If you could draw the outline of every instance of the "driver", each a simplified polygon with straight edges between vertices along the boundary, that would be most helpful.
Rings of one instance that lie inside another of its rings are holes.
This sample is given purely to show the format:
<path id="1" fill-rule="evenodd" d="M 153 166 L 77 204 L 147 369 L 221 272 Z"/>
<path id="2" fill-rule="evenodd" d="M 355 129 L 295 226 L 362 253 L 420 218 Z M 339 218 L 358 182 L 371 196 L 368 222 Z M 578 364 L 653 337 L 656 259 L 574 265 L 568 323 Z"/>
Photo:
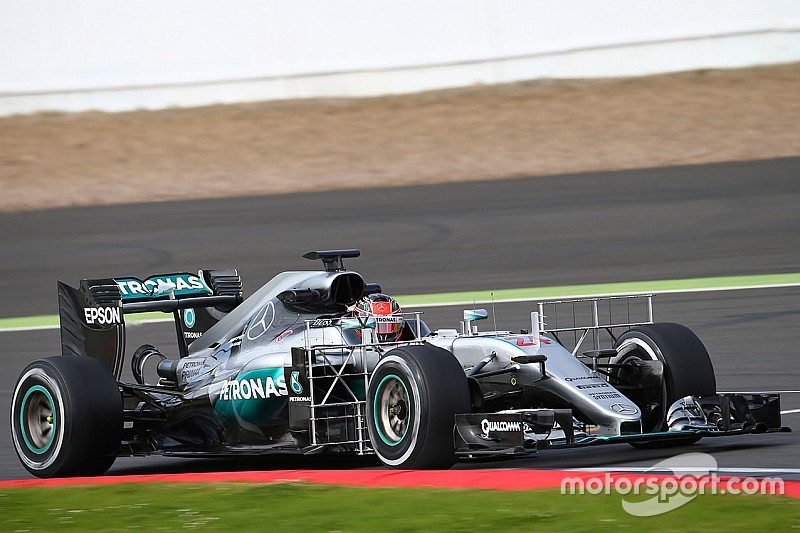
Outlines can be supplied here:
<path id="1" fill-rule="evenodd" d="M 363 320 L 370 318 L 374 318 L 376 323 L 375 332 L 380 343 L 395 342 L 399 340 L 403 330 L 404 322 L 399 304 L 391 297 L 382 293 L 373 293 L 365 296 L 356 303 L 352 312 L 353 316 L 359 317 Z"/>

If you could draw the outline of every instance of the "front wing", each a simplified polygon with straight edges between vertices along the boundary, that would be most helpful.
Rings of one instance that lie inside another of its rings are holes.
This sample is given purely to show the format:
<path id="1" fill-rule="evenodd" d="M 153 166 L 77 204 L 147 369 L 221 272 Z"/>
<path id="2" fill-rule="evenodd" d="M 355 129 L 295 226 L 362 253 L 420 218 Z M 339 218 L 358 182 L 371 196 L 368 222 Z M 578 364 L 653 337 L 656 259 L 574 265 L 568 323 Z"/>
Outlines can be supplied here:
<path id="1" fill-rule="evenodd" d="M 597 435 L 581 431 L 576 433 L 573 426 L 572 410 L 568 409 L 538 409 L 516 410 L 499 413 L 477 413 L 456 415 L 454 437 L 456 454 L 460 457 L 523 455 L 534 453 L 539 450 L 582 447 L 618 443 L 651 443 L 675 441 L 685 441 L 694 437 L 716 437 L 771 432 L 789 432 L 790 428 L 781 426 L 780 409 L 780 398 L 778 394 L 719 394 L 696 398 L 705 406 L 717 406 L 722 414 L 716 428 L 687 428 L 680 431 L 666 431 L 651 433 L 635 433 L 619 435 Z"/>

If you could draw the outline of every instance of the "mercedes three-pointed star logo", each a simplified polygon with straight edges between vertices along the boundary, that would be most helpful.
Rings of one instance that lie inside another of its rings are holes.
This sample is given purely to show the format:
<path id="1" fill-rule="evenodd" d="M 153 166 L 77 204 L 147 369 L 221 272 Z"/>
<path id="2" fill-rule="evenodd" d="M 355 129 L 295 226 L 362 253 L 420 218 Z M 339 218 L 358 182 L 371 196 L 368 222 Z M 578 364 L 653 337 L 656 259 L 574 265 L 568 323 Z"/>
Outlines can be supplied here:
<path id="1" fill-rule="evenodd" d="M 262 336 L 270 327 L 274 321 L 275 315 L 274 305 L 272 302 L 268 302 L 253 318 L 247 332 L 247 338 L 250 340 L 255 340 Z"/>

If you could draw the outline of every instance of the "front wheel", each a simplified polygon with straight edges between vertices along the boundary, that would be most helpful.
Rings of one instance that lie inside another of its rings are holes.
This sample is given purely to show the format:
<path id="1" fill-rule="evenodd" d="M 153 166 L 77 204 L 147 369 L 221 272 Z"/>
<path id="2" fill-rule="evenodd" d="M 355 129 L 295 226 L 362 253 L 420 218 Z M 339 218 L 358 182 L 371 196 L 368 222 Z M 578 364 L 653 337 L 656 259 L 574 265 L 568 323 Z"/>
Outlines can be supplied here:
<path id="1" fill-rule="evenodd" d="M 382 462 L 392 468 L 421 469 L 447 469 L 455 462 L 453 432 L 455 414 L 470 412 L 469 389 L 464 371 L 451 352 L 429 345 L 414 345 L 391 350 L 379 361 L 371 377 L 367 397 L 367 425 L 372 447 Z"/>
<path id="2" fill-rule="evenodd" d="M 14 390 L 11 413 L 12 438 L 16 452 L 24 467 L 33 475 L 44 478 L 48 477 L 103 474 L 113 464 L 120 442 L 123 423 L 122 397 L 116 382 L 108 368 L 97 359 L 79 356 L 61 356 L 41 359 L 33 362 L 23 371 Z"/>
<path id="3" fill-rule="evenodd" d="M 716 381 L 713 367 L 706 348 L 697 336 L 688 328 L 680 324 L 668 323 L 657 323 L 632 328 L 620 336 L 614 346 L 618 354 L 611 362 L 622 366 L 618 371 L 618 377 L 624 377 L 627 371 L 626 367 L 639 361 L 657 361 L 663 363 L 663 378 L 647 395 L 636 402 L 642 413 L 642 430 L 646 433 L 664 431 L 668 430 L 666 419 L 667 411 L 674 402 L 686 396 L 698 396 L 716 394 Z M 683 439 L 664 441 L 650 441 L 632 444 L 635 447 L 655 448 L 691 444 L 700 440 L 698 436 L 690 436 Z"/>

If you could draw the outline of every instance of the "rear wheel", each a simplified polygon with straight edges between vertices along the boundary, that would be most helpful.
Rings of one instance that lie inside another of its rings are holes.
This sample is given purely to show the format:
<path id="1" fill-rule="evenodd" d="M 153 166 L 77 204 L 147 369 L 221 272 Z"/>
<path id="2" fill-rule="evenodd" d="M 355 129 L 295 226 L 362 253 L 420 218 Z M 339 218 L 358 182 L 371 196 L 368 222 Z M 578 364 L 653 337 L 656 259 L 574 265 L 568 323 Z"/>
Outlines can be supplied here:
<path id="1" fill-rule="evenodd" d="M 108 368 L 97 359 L 87 357 L 65 356 L 41 359 L 33 362 L 22 372 L 13 394 L 11 415 L 12 437 L 16 452 L 24 467 L 32 474 L 39 477 L 86 475 L 101 475 L 113 464 L 120 443 L 122 427 L 122 398 L 115 380 Z"/>
<path id="2" fill-rule="evenodd" d="M 633 365 L 638 361 L 660 361 L 663 365 L 663 378 L 646 397 L 637 402 L 642 414 L 642 431 L 647 433 L 667 430 L 666 415 L 670 406 L 679 399 L 689 395 L 698 396 L 716 394 L 716 382 L 713 367 L 706 348 L 697 336 L 689 329 L 683 325 L 671 323 L 658 323 L 635 327 L 621 335 L 614 346 L 618 353 L 612 362 L 624 365 Z M 661 447 L 685 445 L 699 441 L 700 437 L 693 436 L 683 439 L 637 443 L 632 443 L 636 447 Z M 626 370 L 623 366 L 618 372 L 618 376 L 624 377 Z"/>
<path id="3" fill-rule="evenodd" d="M 416 345 L 392 349 L 378 363 L 371 377 L 367 398 L 367 424 L 372 447 L 382 462 L 392 468 L 425 469 L 448 469 L 455 461 L 453 431 L 456 414 L 470 412 L 469 390 L 464 370 L 450 352 L 430 345 Z"/>

